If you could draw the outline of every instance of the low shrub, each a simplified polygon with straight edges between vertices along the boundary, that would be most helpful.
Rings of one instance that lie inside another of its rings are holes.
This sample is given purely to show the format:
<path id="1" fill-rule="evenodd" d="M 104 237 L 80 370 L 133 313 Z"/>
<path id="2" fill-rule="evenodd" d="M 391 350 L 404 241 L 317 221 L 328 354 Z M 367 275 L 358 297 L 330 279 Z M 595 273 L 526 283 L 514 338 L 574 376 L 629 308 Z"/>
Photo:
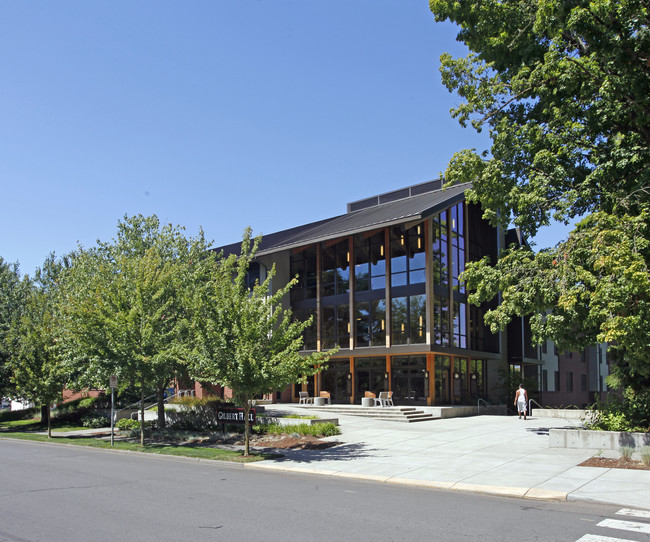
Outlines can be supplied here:
<path id="1" fill-rule="evenodd" d="M 254 431 L 261 434 L 290 434 L 307 435 L 317 437 L 325 437 L 339 435 L 341 430 L 333 423 L 328 422 L 326 423 L 309 424 L 287 425 L 272 424 L 264 425 L 254 425 Z"/>
<path id="2" fill-rule="evenodd" d="M 140 421 L 127 418 L 124 418 L 117 421 L 116 428 L 120 430 L 131 431 L 140 431 Z M 151 430 L 155 429 L 156 425 L 156 420 L 145 420 L 145 430 Z"/>
<path id="3" fill-rule="evenodd" d="M 650 446 L 646 446 L 642 448 L 641 453 L 640 452 L 642 462 L 647 466 L 650 466 Z"/>
<path id="4" fill-rule="evenodd" d="M 106 427 L 110 426 L 110 419 L 106 417 L 102 416 L 87 415 L 81 418 L 81 423 L 83 427 L 92 428 L 99 428 Z"/>
<path id="5" fill-rule="evenodd" d="M 0 411 L 0 422 L 7 421 L 16 421 L 21 420 L 32 419 L 40 415 L 40 408 L 36 407 L 30 407 L 32 408 L 11 411 L 7 410 Z"/>
<path id="6" fill-rule="evenodd" d="M 634 448 L 630 446 L 621 446 L 619 449 L 622 458 L 628 460 L 632 458 L 634 452 Z"/>

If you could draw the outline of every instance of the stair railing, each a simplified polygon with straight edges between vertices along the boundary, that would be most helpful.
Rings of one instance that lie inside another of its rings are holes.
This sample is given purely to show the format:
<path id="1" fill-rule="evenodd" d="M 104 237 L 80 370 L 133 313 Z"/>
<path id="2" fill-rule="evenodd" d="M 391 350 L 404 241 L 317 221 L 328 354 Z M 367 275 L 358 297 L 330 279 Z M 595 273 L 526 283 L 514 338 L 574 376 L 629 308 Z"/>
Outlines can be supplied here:
<path id="1" fill-rule="evenodd" d="M 492 405 L 485 400 L 481 398 L 479 398 L 477 404 L 477 416 L 480 412 L 480 407 L 482 401 L 487 407 L 492 406 Z"/>

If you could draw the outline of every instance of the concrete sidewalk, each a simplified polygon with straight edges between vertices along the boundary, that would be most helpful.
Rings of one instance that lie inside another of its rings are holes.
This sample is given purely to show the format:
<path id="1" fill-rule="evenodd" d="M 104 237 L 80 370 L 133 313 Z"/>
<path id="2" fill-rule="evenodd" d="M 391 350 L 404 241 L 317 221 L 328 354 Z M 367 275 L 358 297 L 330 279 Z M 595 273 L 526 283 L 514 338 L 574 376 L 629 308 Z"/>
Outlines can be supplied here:
<path id="1" fill-rule="evenodd" d="M 529 417 L 526 421 L 510 416 L 481 416 L 445 419 L 407 424 L 337 414 L 342 434 L 328 439 L 339 441 L 341 445 L 324 450 L 286 450 L 284 457 L 246 465 L 252 468 L 271 469 L 375 480 L 379 481 L 536 499 L 594 501 L 650 510 L 650 471 L 584 467 L 576 466 L 596 454 L 595 450 L 549 448 L 549 429 L 553 427 L 579 428 L 580 421 Z M 271 415 L 275 412 L 293 413 L 305 411 L 290 405 L 268 405 L 265 410 Z"/>

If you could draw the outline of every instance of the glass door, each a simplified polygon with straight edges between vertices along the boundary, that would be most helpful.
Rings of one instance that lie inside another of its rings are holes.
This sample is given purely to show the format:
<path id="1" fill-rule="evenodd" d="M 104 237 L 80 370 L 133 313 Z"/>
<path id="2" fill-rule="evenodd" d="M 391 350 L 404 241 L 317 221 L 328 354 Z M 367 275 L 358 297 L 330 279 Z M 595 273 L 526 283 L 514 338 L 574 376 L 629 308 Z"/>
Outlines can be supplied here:
<path id="1" fill-rule="evenodd" d="M 450 356 L 440 355 L 435 355 L 435 367 L 434 371 L 435 375 L 435 380 L 434 384 L 435 388 L 435 404 L 440 405 L 447 405 L 451 404 L 451 396 L 450 392 L 451 382 L 451 360 Z"/>
<path id="2" fill-rule="evenodd" d="M 349 397 L 347 389 L 347 378 L 349 371 L 349 358 L 343 359 L 331 359 L 328 363 L 328 369 L 322 372 L 322 390 L 330 393 L 332 403 L 344 404 L 349 403 Z"/>

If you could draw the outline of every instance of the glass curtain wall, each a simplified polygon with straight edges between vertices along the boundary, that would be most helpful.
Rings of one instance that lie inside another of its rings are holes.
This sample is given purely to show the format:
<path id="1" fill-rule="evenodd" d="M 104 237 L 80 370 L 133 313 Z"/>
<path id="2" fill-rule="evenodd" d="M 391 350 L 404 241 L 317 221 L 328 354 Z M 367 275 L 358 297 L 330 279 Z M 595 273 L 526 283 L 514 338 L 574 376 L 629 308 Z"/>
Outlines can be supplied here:
<path id="1" fill-rule="evenodd" d="M 385 237 L 384 230 L 379 232 L 359 234 L 354 237 L 354 315 L 356 326 L 355 347 L 383 346 L 386 344 L 386 265 Z"/>
<path id="2" fill-rule="evenodd" d="M 433 326 L 434 343 L 441 346 L 452 346 L 462 348 L 467 348 L 467 305 L 465 285 L 460 280 L 460 275 L 464 271 L 466 258 L 465 237 L 465 215 L 464 204 L 460 203 L 434 217 L 433 222 L 433 239 L 432 243 L 433 271 L 433 291 L 434 295 Z"/>
<path id="3" fill-rule="evenodd" d="M 454 206 L 450 209 L 451 221 L 451 243 L 452 263 L 451 267 L 453 292 L 453 305 L 452 346 L 463 348 L 467 348 L 467 306 L 465 284 L 459 280 L 460 274 L 465 270 L 465 221 L 464 204 L 461 203 Z"/>
<path id="4" fill-rule="evenodd" d="M 349 290 L 350 286 L 350 261 L 349 242 L 347 238 L 336 242 L 326 242 L 321 244 L 321 295 L 322 311 L 321 344 L 323 349 L 339 346 L 343 348 L 349 348 L 350 330 Z"/>
<path id="5" fill-rule="evenodd" d="M 444 211 L 434 217 L 433 222 L 433 240 L 432 244 L 434 305 L 433 312 L 433 340 L 435 345 L 450 346 L 449 303 L 449 255 L 447 219 L 447 211 Z"/>
<path id="6" fill-rule="evenodd" d="M 290 301 L 295 319 L 304 320 L 312 316 L 312 323 L 304 332 L 303 350 L 317 350 L 317 328 L 318 324 L 317 311 L 317 247 L 313 245 L 295 251 L 291 254 L 290 263 L 290 276 L 298 276 L 298 282 L 290 292 Z"/>
<path id="7" fill-rule="evenodd" d="M 391 286 L 391 345 L 426 343 L 426 266 L 424 225 L 421 224 L 408 229 L 401 226 L 390 228 Z"/>

